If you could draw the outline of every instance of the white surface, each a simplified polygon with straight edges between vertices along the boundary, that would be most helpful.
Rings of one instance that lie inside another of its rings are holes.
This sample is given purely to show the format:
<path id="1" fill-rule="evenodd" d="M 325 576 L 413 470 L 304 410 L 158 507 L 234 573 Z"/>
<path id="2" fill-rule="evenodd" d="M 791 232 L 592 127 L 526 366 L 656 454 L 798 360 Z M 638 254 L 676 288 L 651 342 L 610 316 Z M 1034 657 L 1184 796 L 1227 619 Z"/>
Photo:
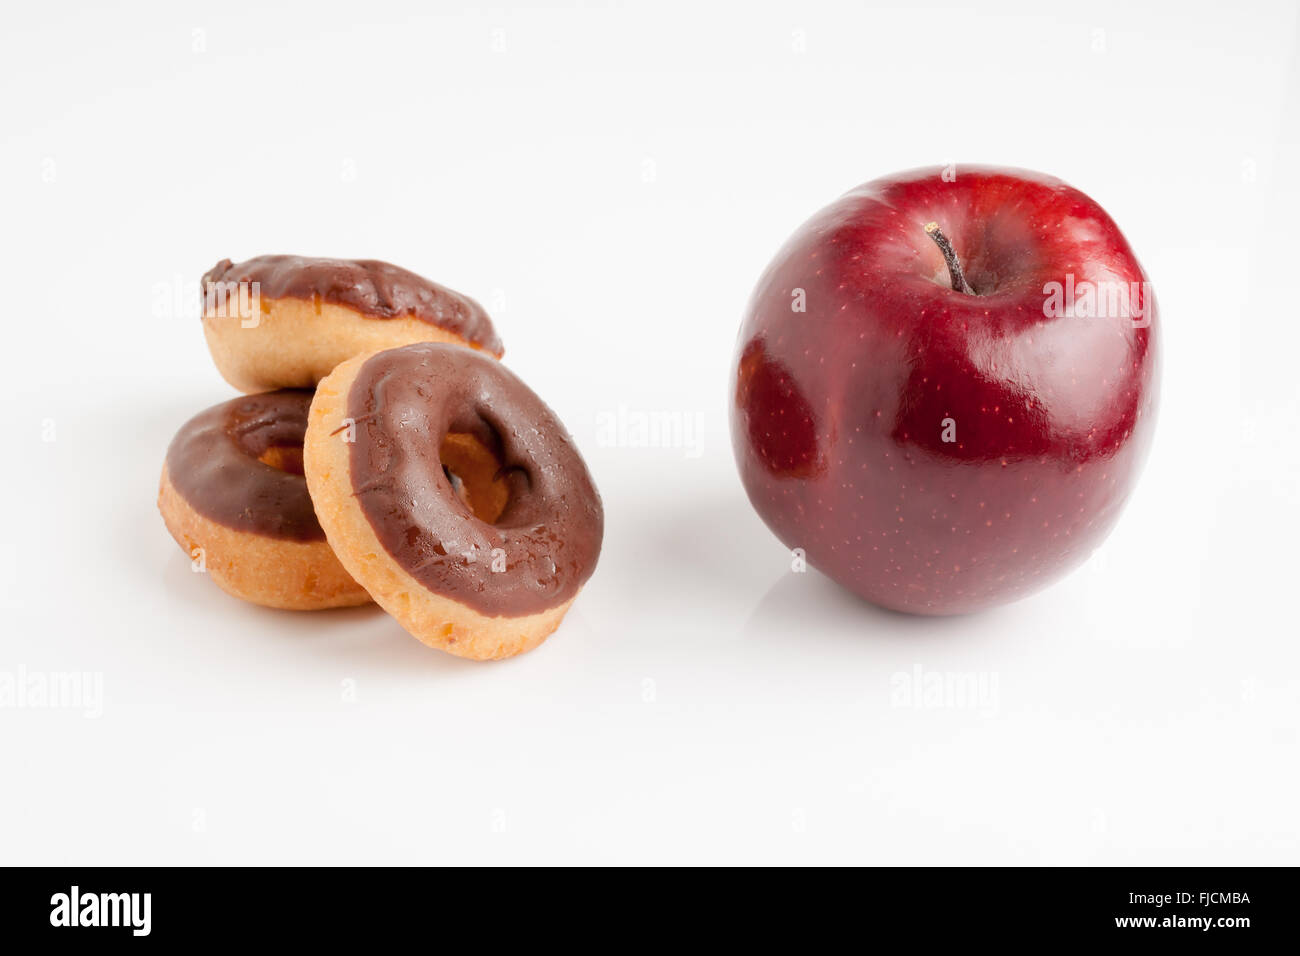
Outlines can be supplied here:
<path id="1" fill-rule="evenodd" d="M 1031 2 L 971 11 L 908 3 L 869 11 L 856 4 L 600 4 L 509 9 L 372 3 L 308 4 L 295 14 L 248 3 L 142 6 L 135 15 L 30 3 L 6 11 L 0 163 L 6 350 L 0 672 L 101 674 L 102 717 L 62 709 L 0 708 L 0 861 L 41 863 L 472 862 L 1298 863 L 1296 543 L 1300 93 L 1294 4 L 1176 5 L 1145 13 L 1124 2 L 1050 10 Z M 734 469 L 726 426 L 727 373 L 742 307 L 762 267 L 803 219 L 853 185 L 897 169 L 952 160 L 1003 163 L 1051 171 L 1096 197 L 1124 228 L 1158 287 L 1166 336 L 1162 411 L 1153 457 L 1118 529 L 1090 565 L 1035 598 L 973 618 L 923 621 L 874 611 L 815 574 L 790 574 L 788 555 L 749 507 Z M 155 512 L 156 475 L 172 432 L 194 412 L 233 395 L 211 366 L 196 316 L 196 279 L 218 259 L 271 252 L 386 258 L 479 298 L 495 316 L 513 368 L 568 422 L 604 494 L 608 530 L 600 568 L 560 631 L 540 651 L 500 665 L 471 664 L 425 649 L 377 610 L 298 615 L 244 606 L 192 571 Z M 677 415 L 693 429 L 673 448 L 635 448 L 635 433 L 597 427 L 622 415 Z M 916 676 L 984 681 L 982 698 L 900 707 Z"/>

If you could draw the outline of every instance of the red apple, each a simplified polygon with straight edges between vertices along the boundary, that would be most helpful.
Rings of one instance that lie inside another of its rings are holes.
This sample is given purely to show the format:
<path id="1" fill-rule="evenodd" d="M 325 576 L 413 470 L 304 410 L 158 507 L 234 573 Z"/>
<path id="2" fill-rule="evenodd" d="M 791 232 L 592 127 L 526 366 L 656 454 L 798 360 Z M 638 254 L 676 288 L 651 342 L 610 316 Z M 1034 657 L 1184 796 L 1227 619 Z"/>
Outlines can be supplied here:
<path id="1" fill-rule="evenodd" d="M 856 188 L 814 216 L 787 242 L 758 282 L 741 329 L 734 375 L 733 444 L 743 482 L 754 507 L 782 542 L 848 589 L 884 607 L 922 614 L 958 614 L 1010 601 L 1041 588 L 1087 558 L 1113 526 L 1136 480 L 1153 435 L 1159 378 L 1157 309 L 1146 275 L 1118 227 L 1096 201 L 1054 178 L 1026 171 L 984 166 L 909 171 Z"/>

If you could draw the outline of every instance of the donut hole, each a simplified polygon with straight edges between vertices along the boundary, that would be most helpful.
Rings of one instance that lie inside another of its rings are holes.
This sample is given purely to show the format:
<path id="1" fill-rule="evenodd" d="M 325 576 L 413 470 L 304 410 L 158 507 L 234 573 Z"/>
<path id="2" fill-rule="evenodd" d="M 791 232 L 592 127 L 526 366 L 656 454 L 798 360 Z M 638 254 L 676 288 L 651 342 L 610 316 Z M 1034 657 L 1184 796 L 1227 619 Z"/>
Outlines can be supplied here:
<path id="1" fill-rule="evenodd" d="M 274 445 L 269 447 L 257 457 L 260 462 L 280 471 L 300 476 L 305 475 L 303 460 L 303 449 L 301 445 Z"/>
<path id="2" fill-rule="evenodd" d="M 478 519 L 489 524 L 494 524 L 506 509 L 510 499 L 509 485 L 503 473 L 503 464 L 495 451 L 476 435 L 464 432 L 451 432 L 446 435 L 440 447 L 440 461 L 455 494 Z"/>

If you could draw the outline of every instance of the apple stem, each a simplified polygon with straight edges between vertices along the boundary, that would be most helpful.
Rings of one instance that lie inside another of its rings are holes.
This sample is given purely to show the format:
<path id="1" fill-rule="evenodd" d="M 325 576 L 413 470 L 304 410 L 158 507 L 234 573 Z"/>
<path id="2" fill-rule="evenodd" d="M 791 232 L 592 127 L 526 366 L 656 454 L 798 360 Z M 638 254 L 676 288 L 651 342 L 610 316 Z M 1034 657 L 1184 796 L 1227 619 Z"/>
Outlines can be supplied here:
<path id="1" fill-rule="evenodd" d="M 937 222 L 931 222 L 924 226 L 924 231 L 935 241 L 943 255 L 949 271 L 953 290 L 975 296 L 975 291 L 967 281 L 963 273 L 960 262 L 950 242 L 940 229 Z"/>

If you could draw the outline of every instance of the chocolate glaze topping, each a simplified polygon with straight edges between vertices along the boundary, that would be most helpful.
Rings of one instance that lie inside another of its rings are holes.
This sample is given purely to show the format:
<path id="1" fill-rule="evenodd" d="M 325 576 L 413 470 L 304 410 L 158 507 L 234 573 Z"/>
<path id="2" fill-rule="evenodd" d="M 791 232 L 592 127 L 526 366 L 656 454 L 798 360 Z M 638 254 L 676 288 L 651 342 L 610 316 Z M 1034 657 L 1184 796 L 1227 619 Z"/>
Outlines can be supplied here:
<path id="1" fill-rule="evenodd" d="M 273 299 L 288 298 L 310 301 L 318 299 L 355 310 L 369 318 L 384 319 L 409 316 L 450 331 L 474 345 L 501 357 L 504 348 L 486 312 L 476 301 L 397 266 L 377 260 L 355 260 L 278 255 L 256 257 L 236 264 L 225 258 L 200 280 L 205 300 L 212 282 L 258 282 L 260 295 Z"/>
<path id="2" fill-rule="evenodd" d="M 171 483 L 194 510 L 205 517 L 234 530 L 299 542 L 324 541 L 325 535 L 315 515 L 304 477 L 263 463 L 259 458 L 271 448 L 298 448 L 303 444 L 312 394 L 311 390 L 284 390 L 233 399 L 202 412 L 184 425 L 173 439 L 165 458 Z"/>
<path id="3" fill-rule="evenodd" d="M 378 353 L 361 366 L 348 397 L 348 415 L 356 421 L 355 441 L 350 450 L 350 470 L 356 500 L 386 551 L 425 588 L 491 616 L 520 616 L 550 609 L 574 597 L 595 569 L 603 536 L 603 506 L 584 461 L 558 418 L 528 387 L 499 363 L 458 346 L 422 343 Z M 482 521 L 458 498 L 441 464 L 439 449 L 448 433 L 471 433 L 495 452 L 511 494 L 504 511 L 493 525 Z M 494 548 L 503 560 L 506 570 L 493 570 Z"/>

